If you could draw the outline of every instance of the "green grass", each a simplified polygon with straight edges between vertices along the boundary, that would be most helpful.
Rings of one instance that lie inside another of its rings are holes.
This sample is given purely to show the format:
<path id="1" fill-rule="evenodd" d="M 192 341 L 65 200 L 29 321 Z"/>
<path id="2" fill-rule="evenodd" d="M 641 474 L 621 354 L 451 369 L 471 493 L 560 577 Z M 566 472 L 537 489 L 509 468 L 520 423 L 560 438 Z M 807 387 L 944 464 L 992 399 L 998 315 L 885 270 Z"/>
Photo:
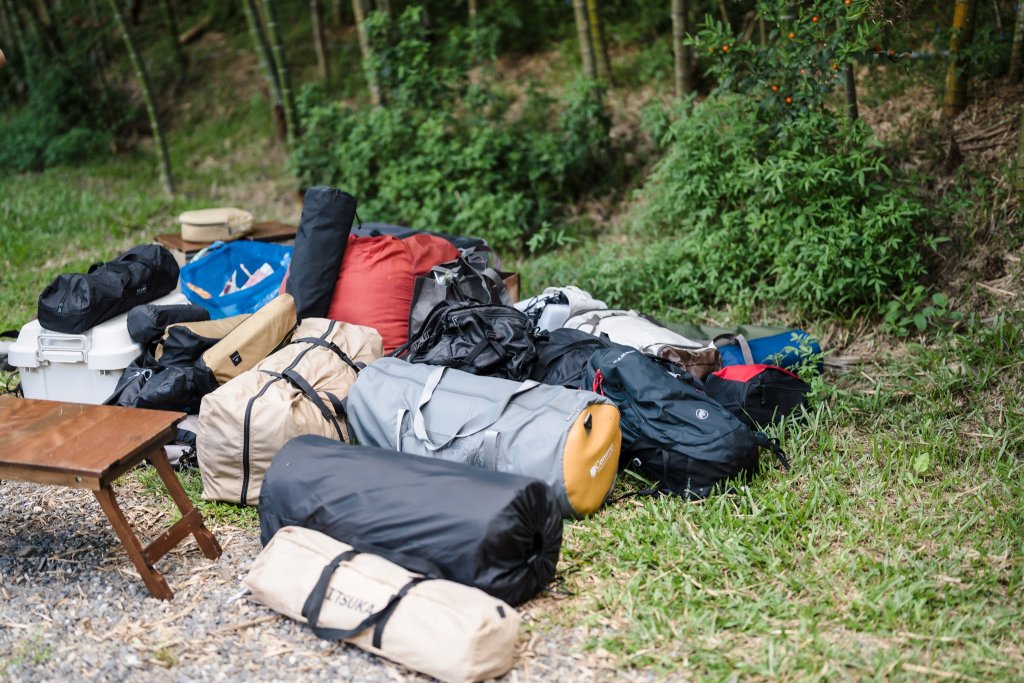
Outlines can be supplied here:
<path id="1" fill-rule="evenodd" d="M 198 469 L 193 468 L 180 471 L 178 477 L 189 497 L 205 518 L 213 524 L 234 526 L 259 533 L 259 521 L 258 508 L 203 500 L 202 495 L 203 488 L 201 476 Z M 159 499 L 170 514 L 167 520 L 167 527 L 176 522 L 180 517 L 180 512 L 167 498 L 166 489 L 155 469 L 151 467 L 135 470 L 133 474 L 146 491 L 155 498 Z"/>
<path id="2" fill-rule="evenodd" d="M 818 381 L 814 406 L 804 423 L 788 422 L 778 433 L 795 467 L 788 475 L 766 463 L 764 474 L 742 493 L 691 505 L 675 499 L 632 500 L 569 527 L 561 572 L 576 597 L 548 615 L 552 623 L 584 624 L 599 636 L 590 644 L 620 657 L 624 664 L 690 671 L 701 678 L 802 679 L 835 678 L 917 680 L 930 669 L 956 677 L 1013 680 L 1024 667 L 1024 627 L 1020 619 L 1024 576 L 1024 401 L 1021 397 L 1024 313 L 984 321 L 975 318 L 964 333 L 930 346 L 911 346 L 831 385 Z"/>

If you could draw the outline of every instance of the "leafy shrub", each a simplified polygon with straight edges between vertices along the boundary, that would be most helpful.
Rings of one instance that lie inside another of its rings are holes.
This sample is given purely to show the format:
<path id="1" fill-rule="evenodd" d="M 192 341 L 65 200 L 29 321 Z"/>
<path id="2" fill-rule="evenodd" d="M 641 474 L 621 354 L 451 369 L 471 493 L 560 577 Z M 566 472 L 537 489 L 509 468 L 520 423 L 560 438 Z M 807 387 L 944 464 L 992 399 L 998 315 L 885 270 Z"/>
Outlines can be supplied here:
<path id="1" fill-rule="evenodd" d="M 509 101 L 485 82 L 469 83 L 467 61 L 438 61 L 437 53 L 467 55 L 469 51 L 431 47 L 417 8 L 412 6 L 393 27 L 382 14 L 370 22 L 376 44 L 383 44 L 373 62 L 387 106 L 357 109 L 324 100 L 318 90 L 306 88 L 297 102 L 304 133 L 293 153 L 292 164 L 302 184 L 326 183 L 347 189 L 358 198 L 362 216 L 427 228 L 438 228 L 485 237 L 499 248 L 539 247 L 562 241 L 556 228 L 560 206 L 587 191 L 606 173 L 611 154 L 608 132 L 611 125 L 594 84 L 578 84 L 561 106 L 543 95 L 533 94 L 519 118 L 509 116 Z M 466 35 L 456 32 L 454 40 L 466 40 Z"/>
<path id="2" fill-rule="evenodd" d="M 138 110 L 128 105 L 124 93 L 99 86 L 102 82 L 87 55 L 87 47 L 80 46 L 61 55 L 44 59 L 31 55 L 40 61 L 32 71 L 27 106 L 0 124 L 0 170 L 14 172 L 37 170 L 64 163 L 78 162 L 109 152 L 112 136 L 122 125 L 138 116 Z"/>
<path id="3" fill-rule="evenodd" d="M 722 95 L 686 109 L 682 117 L 667 127 L 661 141 L 668 149 L 640 193 L 644 202 L 634 216 L 632 244 L 613 244 L 538 264 L 538 272 L 557 281 L 575 281 L 616 303 L 656 310 L 679 307 L 739 305 L 745 307 L 780 303 L 797 312 L 811 315 L 885 311 L 885 302 L 911 285 L 926 269 L 926 252 L 939 242 L 924 229 L 925 210 L 905 186 L 896 182 L 865 126 L 847 122 L 826 111 L 810 112 L 789 121 L 781 134 L 761 120 L 760 106 L 753 99 Z"/>

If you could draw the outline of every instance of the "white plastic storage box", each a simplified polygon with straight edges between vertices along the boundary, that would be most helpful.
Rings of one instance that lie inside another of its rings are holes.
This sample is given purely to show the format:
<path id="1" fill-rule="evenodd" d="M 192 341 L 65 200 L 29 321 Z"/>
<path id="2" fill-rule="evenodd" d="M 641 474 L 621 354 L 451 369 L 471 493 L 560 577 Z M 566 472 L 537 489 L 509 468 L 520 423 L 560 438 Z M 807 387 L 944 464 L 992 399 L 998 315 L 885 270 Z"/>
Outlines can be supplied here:
<path id="1" fill-rule="evenodd" d="M 127 312 L 80 334 L 68 334 L 44 330 L 36 319 L 23 326 L 16 341 L 9 346 L 8 362 L 19 369 L 25 398 L 43 399 L 92 404 L 102 404 L 113 392 L 124 370 L 142 351 L 142 347 L 130 338 L 127 327 Z M 182 293 L 178 290 L 150 303 L 161 305 L 189 303 Z"/>

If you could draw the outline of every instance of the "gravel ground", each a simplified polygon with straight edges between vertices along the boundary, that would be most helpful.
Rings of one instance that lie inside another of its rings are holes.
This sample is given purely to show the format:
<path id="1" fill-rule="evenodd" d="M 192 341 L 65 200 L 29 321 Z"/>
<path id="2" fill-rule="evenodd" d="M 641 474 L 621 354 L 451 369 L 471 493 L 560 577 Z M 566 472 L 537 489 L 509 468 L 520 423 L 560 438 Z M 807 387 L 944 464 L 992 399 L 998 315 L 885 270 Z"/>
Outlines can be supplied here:
<path id="1" fill-rule="evenodd" d="M 0 523 L 7 532 L 0 536 L 0 679 L 32 681 L 424 681 L 431 680 L 347 645 L 318 640 L 307 628 L 245 598 L 241 581 L 260 548 L 258 533 L 231 526 L 209 524 L 225 551 L 216 562 L 203 558 L 191 537 L 157 563 L 175 594 L 171 602 L 151 598 L 90 492 L 3 481 L 0 485 Z M 502 681 L 556 681 L 653 680 L 648 674 L 618 671 L 582 649 L 586 634 L 578 630 L 543 631 L 529 627 L 538 612 L 556 607 L 552 599 L 527 604 L 515 667 Z M 159 533 L 168 519 L 166 510 L 129 475 L 115 486 L 123 510 L 144 543 Z"/>

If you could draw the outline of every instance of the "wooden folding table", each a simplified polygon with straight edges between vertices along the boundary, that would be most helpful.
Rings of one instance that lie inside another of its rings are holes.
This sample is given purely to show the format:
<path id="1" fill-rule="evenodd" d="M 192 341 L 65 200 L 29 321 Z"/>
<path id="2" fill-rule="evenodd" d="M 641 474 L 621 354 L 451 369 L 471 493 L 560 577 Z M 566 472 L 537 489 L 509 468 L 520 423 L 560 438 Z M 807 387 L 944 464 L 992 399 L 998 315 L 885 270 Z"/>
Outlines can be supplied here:
<path id="1" fill-rule="evenodd" d="M 201 513 L 192 504 L 167 460 L 162 446 L 175 440 L 177 423 L 185 416 L 176 412 L 78 404 L 0 396 L 0 482 L 5 479 L 92 490 L 120 540 L 152 595 L 161 599 L 171 599 L 173 594 L 155 564 L 191 532 L 203 554 L 211 560 L 220 557 L 221 549 L 213 534 L 205 527 Z M 120 509 L 112 487 L 113 481 L 145 459 L 151 462 L 181 513 L 181 519 L 144 548 Z"/>

